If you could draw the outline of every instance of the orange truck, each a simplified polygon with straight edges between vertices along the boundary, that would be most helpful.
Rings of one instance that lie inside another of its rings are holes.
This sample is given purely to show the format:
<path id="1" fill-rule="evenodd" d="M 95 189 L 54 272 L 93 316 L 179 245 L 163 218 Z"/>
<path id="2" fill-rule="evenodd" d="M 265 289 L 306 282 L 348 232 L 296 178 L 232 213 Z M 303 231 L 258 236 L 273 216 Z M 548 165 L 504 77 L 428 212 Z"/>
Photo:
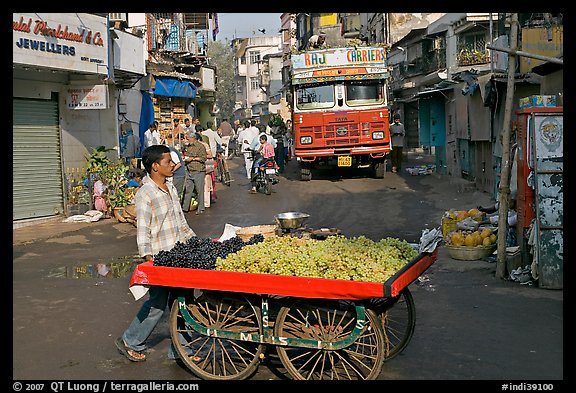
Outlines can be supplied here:
<path id="1" fill-rule="evenodd" d="M 301 180 L 307 181 L 312 179 L 312 169 L 318 166 L 327 166 L 336 170 L 344 168 L 368 168 L 374 177 L 383 178 L 386 172 L 386 162 L 388 154 L 392 149 L 389 127 L 388 91 L 387 84 L 389 72 L 386 62 L 386 49 L 382 47 L 340 47 L 313 50 L 291 55 L 292 122 L 293 126 L 294 152 L 299 165 Z"/>

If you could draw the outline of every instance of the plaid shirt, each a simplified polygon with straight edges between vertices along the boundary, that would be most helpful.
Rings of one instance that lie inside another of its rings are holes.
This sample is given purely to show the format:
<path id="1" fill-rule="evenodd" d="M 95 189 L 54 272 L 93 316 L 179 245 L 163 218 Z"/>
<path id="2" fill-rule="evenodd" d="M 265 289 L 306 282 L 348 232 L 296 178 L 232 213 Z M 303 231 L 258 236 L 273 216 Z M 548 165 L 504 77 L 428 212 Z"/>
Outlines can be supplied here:
<path id="1" fill-rule="evenodd" d="M 159 251 L 172 249 L 178 241 L 185 242 L 191 237 L 196 235 L 188 225 L 181 207 L 177 191 L 172 183 L 168 184 L 169 192 L 163 190 L 151 179 L 140 188 L 136 194 L 135 199 L 137 222 L 137 241 L 139 254 L 143 257 L 147 255 L 156 255 Z"/>

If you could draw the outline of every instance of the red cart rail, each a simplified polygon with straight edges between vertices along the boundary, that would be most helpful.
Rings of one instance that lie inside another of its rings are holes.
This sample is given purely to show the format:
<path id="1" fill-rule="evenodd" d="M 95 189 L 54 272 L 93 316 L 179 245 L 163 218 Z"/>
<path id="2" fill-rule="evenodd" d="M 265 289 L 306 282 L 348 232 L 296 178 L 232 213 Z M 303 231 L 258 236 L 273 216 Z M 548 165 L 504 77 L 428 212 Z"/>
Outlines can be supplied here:
<path id="1" fill-rule="evenodd" d="M 156 266 L 151 262 L 139 264 L 134 272 L 129 285 L 153 285 L 246 293 L 309 298 L 352 300 L 387 297 L 396 297 L 406 287 L 414 281 L 437 260 L 437 249 L 431 254 L 420 254 L 402 268 L 384 283 L 289 276 L 198 269 Z"/>

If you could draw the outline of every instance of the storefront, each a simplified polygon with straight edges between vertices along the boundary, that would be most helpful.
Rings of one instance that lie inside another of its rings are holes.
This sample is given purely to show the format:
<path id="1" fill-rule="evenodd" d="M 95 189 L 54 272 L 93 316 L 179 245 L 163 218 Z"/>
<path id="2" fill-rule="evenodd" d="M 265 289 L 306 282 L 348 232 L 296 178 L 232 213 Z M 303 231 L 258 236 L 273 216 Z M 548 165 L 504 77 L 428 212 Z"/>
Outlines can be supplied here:
<path id="1" fill-rule="evenodd" d="M 96 146 L 117 147 L 116 106 L 114 102 L 114 85 L 108 83 L 109 45 L 107 16 L 83 13 L 13 13 L 13 221 L 51 216 L 65 213 L 72 179 L 79 179 L 88 155 Z"/>
<path id="2" fill-rule="evenodd" d="M 184 119 L 196 117 L 194 100 L 197 96 L 197 88 L 191 80 L 187 80 L 157 75 L 152 77 L 151 87 L 148 91 L 143 93 L 140 121 L 140 132 L 141 146 L 144 146 L 144 133 L 153 121 L 157 121 L 159 124 L 158 130 L 164 138 L 172 136 L 173 124 L 174 119 L 180 120 L 180 124 L 184 124 Z M 175 143 L 167 139 L 169 144 Z"/>

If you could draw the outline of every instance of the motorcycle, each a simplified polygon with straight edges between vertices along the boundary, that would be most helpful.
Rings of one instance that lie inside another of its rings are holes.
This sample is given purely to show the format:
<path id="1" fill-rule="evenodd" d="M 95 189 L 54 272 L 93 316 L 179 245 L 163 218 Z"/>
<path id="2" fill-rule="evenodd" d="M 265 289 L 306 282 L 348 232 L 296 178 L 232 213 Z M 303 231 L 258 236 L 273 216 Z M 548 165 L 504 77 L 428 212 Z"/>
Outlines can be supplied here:
<path id="1" fill-rule="evenodd" d="M 263 189 L 267 196 L 272 193 L 272 185 L 276 184 L 280 181 L 277 176 L 277 166 L 275 160 L 272 158 L 262 158 L 256 166 L 256 162 L 260 155 L 256 150 L 250 150 L 254 164 L 252 168 L 252 180 L 254 183 L 257 191 Z"/>

